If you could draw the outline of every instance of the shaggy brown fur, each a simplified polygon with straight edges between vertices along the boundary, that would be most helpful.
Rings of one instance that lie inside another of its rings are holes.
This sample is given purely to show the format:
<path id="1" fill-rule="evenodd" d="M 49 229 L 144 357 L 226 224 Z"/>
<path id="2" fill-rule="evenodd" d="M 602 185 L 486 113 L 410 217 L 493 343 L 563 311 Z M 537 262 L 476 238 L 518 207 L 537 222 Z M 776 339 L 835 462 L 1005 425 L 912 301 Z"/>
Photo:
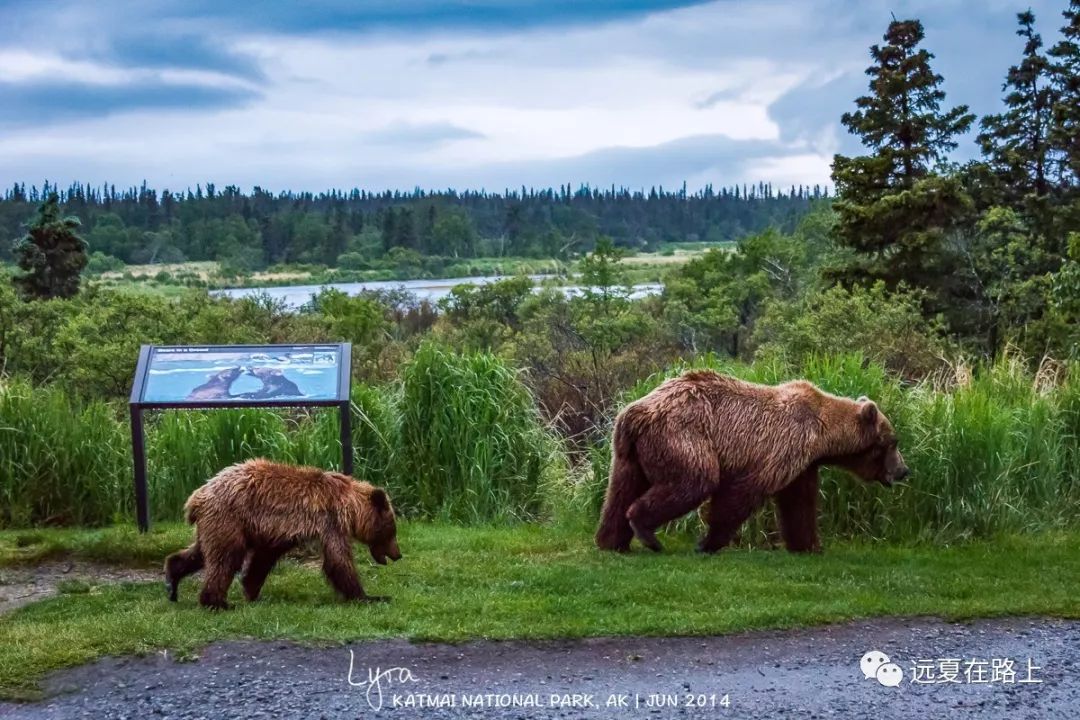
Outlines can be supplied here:
<path id="1" fill-rule="evenodd" d="M 770 496 L 775 499 L 786 548 L 793 551 L 819 551 L 817 532 L 818 467 L 825 465 L 839 466 L 867 480 L 889 485 L 908 474 L 891 425 L 874 403 L 863 397 L 856 401 L 827 394 L 806 381 L 793 381 L 774 387 L 749 383 L 708 371 L 695 371 L 667 381 L 651 393 L 624 408 L 614 423 L 612 469 L 596 541 L 599 548 L 626 551 L 634 535 L 650 549 L 661 551 L 654 530 L 708 502 L 703 514 L 708 529 L 698 548 L 711 553 L 731 543 L 743 522 Z"/>
<path id="2" fill-rule="evenodd" d="M 169 600 L 176 601 L 179 580 L 206 567 L 200 604 L 212 608 L 227 609 L 226 597 L 233 578 L 246 562 L 242 583 L 247 600 L 256 600 L 270 571 L 281 556 L 303 541 L 319 538 L 323 552 L 323 570 L 331 585 L 348 600 L 388 600 L 366 595 L 356 574 L 351 545 L 353 538 L 368 545 L 375 561 L 382 564 L 402 557 L 397 545 L 395 515 L 385 491 L 338 473 L 307 467 L 297 467 L 256 459 L 226 468 L 191 495 L 185 506 L 187 521 L 197 526 L 195 542 L 186 549 L 170 556 L 164 564 Z"/>

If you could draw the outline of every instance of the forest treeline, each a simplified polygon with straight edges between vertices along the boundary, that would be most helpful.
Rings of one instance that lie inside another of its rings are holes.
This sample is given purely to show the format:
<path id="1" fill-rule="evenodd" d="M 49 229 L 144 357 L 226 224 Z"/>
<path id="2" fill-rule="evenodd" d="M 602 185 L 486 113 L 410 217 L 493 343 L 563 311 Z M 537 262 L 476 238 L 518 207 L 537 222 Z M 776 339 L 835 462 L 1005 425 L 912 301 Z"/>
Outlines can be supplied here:
<path id="1" fill-rule="evenodd" d="M 212 182 L 179 192 L 142 187 L 123 189 L 77 183 L 63 190 L 46 183 L 40 188 L 19 183 L 6 190 L 0 204 L 0 238 L 16 239 L 40 202 L 56 192 L 63 212 L 79 219 L 91 254 L 100 254 L 129 264 L 215 260 L 245 272 L 281 263 L 304 263 L 360 269 L 371 260 L 402 251 L 445 257 L 535 257 L 564 259 L 592 249 L 598 236 L 612 237 L 619 246 L 652 251 L 663 242 L 733 241 L 772 226 L 791 230 L 815 200 L 828 199 L 828 188 L 796 186 L 780 190 L 766 183 L 687 192 L 685 187 L 674 191 L 661 187 L 643 191 L 563 186 L 558 189 L 522 189 L 496 193 L 477 191 L 332 191 L 321 193 L 273 192 L 257 187 L 249 194 L 232 185 L 219 189 Z M 0 260 L 11 259 L 9 242 L 0 243 Z"/>

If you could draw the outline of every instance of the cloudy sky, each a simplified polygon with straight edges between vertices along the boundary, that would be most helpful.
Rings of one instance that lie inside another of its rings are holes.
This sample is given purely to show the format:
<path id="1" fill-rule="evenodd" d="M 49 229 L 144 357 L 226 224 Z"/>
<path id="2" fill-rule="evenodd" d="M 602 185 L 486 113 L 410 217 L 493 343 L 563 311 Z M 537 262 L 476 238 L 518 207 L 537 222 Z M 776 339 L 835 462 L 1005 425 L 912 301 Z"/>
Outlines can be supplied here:
<path id="1" fill-rule="evenodd" d="M 623 0 L 381 0 L 128 2 L 121 0 L 0 0 L 0 183 L 50 181 L 184 188 L 205 182 L 315 191 L 330 188 L 487 188 L 592 184 L 640 187 L 756 182 L 826 184 L 831 154 L 858 150 L 838 122 L 865 87 L 869 45 L 878 42 L 892 14 L 922 19 L 951 103 L 964 102 L 980 113 L 998 109 L 1002 77 L 1020 53 L 1014 13 L 1032 6 L 1048 44 L 1055 38 L 1065 0 L 718 0 L 711 2 Z M 975 152 L 969 137 L 957 153 Z"/>

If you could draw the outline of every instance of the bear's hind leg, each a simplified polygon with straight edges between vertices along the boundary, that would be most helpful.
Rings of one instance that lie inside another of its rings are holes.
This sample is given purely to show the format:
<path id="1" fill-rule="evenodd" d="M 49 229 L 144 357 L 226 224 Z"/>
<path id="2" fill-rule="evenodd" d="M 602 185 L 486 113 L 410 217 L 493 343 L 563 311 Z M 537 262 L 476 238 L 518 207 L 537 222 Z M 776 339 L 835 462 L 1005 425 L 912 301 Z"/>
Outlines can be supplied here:
<path id="1" fill-rule="evenodd" d="M 698 545 L 698 551 L 706 553 L 713 553 L 730 544 L 735 538 L 741 526 L 761 504 L 762 499 L 758 494 L 746 487 L 740 487 L 728 484 L 710 496 L 706 514 L 707 532 Z"/>
<path id="2" fill-rule="evenodd" d="M 205 578 L 199 601 L 202 606 L 212 609 L 228 609 L 227 597 L 229 588 L 236 573 L 241 569 L 247 550 L 242 536 L 230 538 L 228 543 L 217 542 L 213 544 L 204 543 L 203 552 L 205 559 Z"/>
<path id="3" fill-rule="evenodd" d="M 263 585 L 278 560 L 294 546 L 290 544 L 282 544 L 266 547 L 258 547 L 253 550 L 248 561 L 241 580 L 245 596 L 250 601 L 258 600 Z"/>
<path id="4" fill-rule="evenodd" d="M 700 505 L 703 499 L 703 493 L 694 489 L 698 485 L 694 483 L 686 483 L 682 488 L 669 485 L 654 485 L 632 504 L 627 513 L 629 523 L 636 537 L 647 547 L 655 552 L 662 552 L 662 547 L 655 535 L 655 530 L 664 524 L 684 515 Z"/>
<path id="5" fill-rule="evenodd" d="M 166 559 L 165 566 L 166 587 L 168 594 L 168 599 L 172 602 L 176 602 L 178 598 L 178 585 L 183 578 L 202 569 L 204 564 L 203 554 L 197 540 L 190 547 L 171 555 Z"/>
<path id="6" fill-rule="evenodd" d="M 819 493 L 819 481 L 817 469 L 813 468 L 807 470 L 781 491 L 774 496 L 779 517 L 781 533 L 788 550 L 792 552 L 820 552 L 821 548 L 817 530 L 817 505 Z"/>
<path id="7" fill-rule="evenodd" d="M 352 553 L 351 543 L 342 533 L 334 537 L 323 539 L 323 570 L 328 580 L 337 592 L 347 600 L 357 600 L 369 602 L 376 602 L 390 600 L 385 597 L 368 596 L 364 591 L 356 571 Z"/>
<path id="8" fill-rule="evenodd" d="M 595 537 L 596 545 L 602 549 L 623 552 L 628 551 L 634 532 L 627 517 L 630 506 L 648 490 L 648 482 L 637 460 L 631 455 L 615 456 L 603 506 L 600 524 Z"/>

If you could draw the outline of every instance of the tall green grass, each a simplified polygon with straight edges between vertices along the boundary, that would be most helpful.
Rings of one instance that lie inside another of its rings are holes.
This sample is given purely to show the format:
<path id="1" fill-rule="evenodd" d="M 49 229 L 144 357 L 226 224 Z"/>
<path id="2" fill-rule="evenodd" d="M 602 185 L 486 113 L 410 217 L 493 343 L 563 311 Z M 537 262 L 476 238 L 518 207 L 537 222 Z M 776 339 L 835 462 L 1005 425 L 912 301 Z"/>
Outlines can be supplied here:
<path id="1" fill-rule="evenodd" d="M 78 405 L 56 387 L 32 388 L 24 382 L 7 382 L 0 379 L 0 527 L 18 527 L 36 524 L 97 524 L 114 519 L 122 511 L 124 491 L 130 494 L 130 442 L 126 427 L 117 421 L 115 408 L 100 402 Z"/>
<path id="2" fill-rule="evenodd" d="M 1007 358 L 993 365 L 909 386 L 858 356 L 815 357 L 796 369 L 777 363 L 738 364 L 708 356 L 692 363 L 769 385 L 802 376 L 830 392 L 851 397 L 866 394 L 877 401 L 895 425 L 912 474 L 906 483 L 888 490 L 831 470 L 823 473 L 820 516 L 824 536 L 939 542 L 1080 525 L 1080 366 L 1056 373 L 1031 373 L 1023 363 Z M 603 442 L 592 451 L 589 466 L 572 472 L 558 442 L 540 420 L 532 397 L 511 368 L 490 354 L 456 354 L 434 344 L 423 346 L 403 369 L 401 381 L 380 386 L 357 385 L 352 392 L 355 476 L 388 488 L 397 508 L 406 515 L 469 523 L 547 518 L 588 526 L 595 524 L 608 476 L 611 449 Z M 74 400 L 55 387 L 37 387 L 15 380 L 0 382 L 0 527 L 105 524 L 133 517 L 130 439 L 125 406 Z M 149 476 L 153 518 L 177 521 L 187 494 L 224 466 L 254 456 L 331 468 L 341 464 L 336 411 L 275 411 L 257 409 L 150 413 L 147 431 Z M 768 508 L 751 521 L 742 537 L 750 543 L 776 542 L 776 521 Z M 639 381 L 620 401 L 636 400 L 687 365 Z"/>
<path id="3" fill-rule="evenodd" d="M 642 397 L 664 381 L 690 367 L 715 369 L 753 382 L 772 384 L 803 377 L 832 393 L 850 397 L 865 395 L 877 401 L 897 429 L 901 450 L 913 473 L 904 484 L 888 489 L 861 481 L 841 471 L 823 471 L 820 504 L 821 529 L 824 535 L 943 542 L 997 534 L 1074 526 L 1080 522 L 1080 368 L 1074 366 L 1051 382 L 1028 371 L 1025 364 L 1009 357 L 990 367 L 957 373 L 958 377 L 933 379 L 908 387 L 859 355 L 810 358 L 802 367 L 790 368 L 778 363 L 741 364 L 708 356 L 640 381 L 624 395 L 624 403 Z M 602 501 L 610 460 L 610 447 L 605 442 L 591 453 L 591 473 L 575 489 L 591 523 Z M 771 507 L 764 508 L 743 532 L 744 542 L 777 542 L 777 524 Z"/>
<path id="4" fill-rule="evenodd" d="M 541 485 L 563 466 L 557 443 L 541 422 L 531 397 L 512 370 L 492 355 L 456 355 L 433 346 L 422 348 L 403 371 L 403 382 L 379 387 L 356 385 L 352 392 L 354 476 L 388 488 L 396 507 L 406 515 L 469 523 L 533 518 L 541 511 Z M 56 524 L 97 525 L 132 518 L 133 502 L 130 429 L 124 405 L 96 402 L 80 405 L 57 387 L 34 387 L 20 380 L 0 382 L 0 528 Z M 334 469 L 342 465 L 337 410 L 298 411 L 240 410 L 147 412 L 148 484 L 153 519 L 179 520 L 184 501 L 195 488 L 226 466 L 255 456 Z"/>
<path id="5" fill-rule="evenodd" d="M 481 353 L 457 355 L 431 342 L 421 347 L 403 372 L 403 393 L 400 404 L 402 452 L 400 456 L 402 500 L 407 506 L 419 508 L 427 515 L 472 522 L 535 517 L 542 505 L 541 487 L 562 465 L 556 442 L 542 424 L 534 400 L 512 370 L 492 354 Z"/>

